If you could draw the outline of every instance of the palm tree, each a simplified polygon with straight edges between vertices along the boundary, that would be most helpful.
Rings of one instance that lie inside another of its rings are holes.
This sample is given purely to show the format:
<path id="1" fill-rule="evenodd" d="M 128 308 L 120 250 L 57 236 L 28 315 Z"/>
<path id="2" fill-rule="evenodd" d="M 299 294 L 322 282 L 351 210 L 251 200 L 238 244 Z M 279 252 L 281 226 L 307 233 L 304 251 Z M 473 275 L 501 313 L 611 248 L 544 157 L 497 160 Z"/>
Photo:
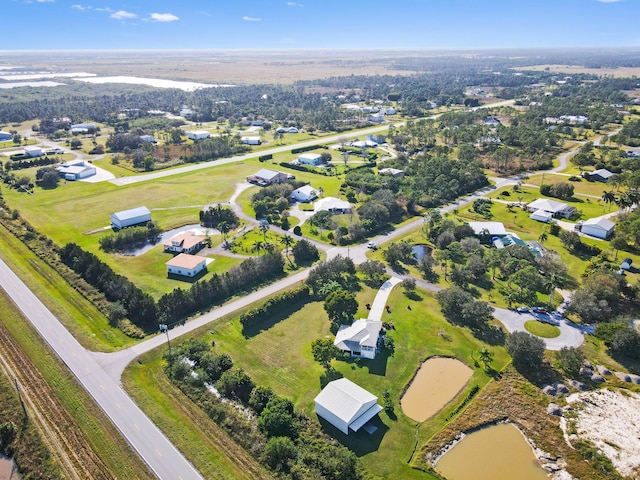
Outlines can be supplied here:
<path id="1" fill-rule="evenodd" d="M 218 225 L 218 229 L 221 233 L 223 236 L 223 240 L 226 245 L 227 242 L 226 235 L 230 230 L 230 226 L 227 221 L 221 221 Z"/>
<path id="2" fill-rule="evenodd" d="M 545 230 L 539 235 L 538 239 L 540 243 L 544 243 L 547 239 L 548 241 L 548 234 L 547 230 Z"/>
<path id="3" fill-rule="evenodd" d="M 494 354 L 485 346 L 479 353 L 479 360 L 484 364 L 485 370 L 488 369 L 488 368 L 491 363 L 493 359 Z"/>
<path id="4" fill-rule="evenodd" d="M 607 204 L 609 204 L 609 209 L 611 209 L 611 205 L 615 202 L 616 198 L 614 192 L 613 194 L 613 190 L 609 191 L 607 191 L 603 192 L 603 194 L 601 198 L 603 202 L 604 208 L 603 206 L 603 211 Z"/>
<path id="5" fill-rule="evenodd" d="M 550 293 L 548 305 L 550 306 L 552 305 L 553 297 L 556 288 L 562 284 L 562 279 L 557 273 L 553 273 L 546 277 L 544 283 L 544 287 L 549 290 Z"/>
<path id="6" fill-rule="evenodd" d="M 285 235 L 281 240 L 281 245 L 282 243 L 285 247 L 285 255 L 290 264 L 291 264 L 290 257 L 289 259 L 288 252 L 289 248 L 290 248 L 294 241 L 292 237 L 289 235 Z"/>
<path id="7" fill-rule="evenodd" d="M 260 223 L 260 230 L 261 230 L 263 234 L 263 239 L 265 243 L 266 241 L 266 234 L 270 227 L 270 225 L 268 222 L 264 221 Z"/>
<path id="8" fill-rule="evenodd" d="M 259 254 L 261 253 L 259 252 L 265 248 L 265 245 L 263 241 L 257 240 L 253 245 L 253 250 Z"/>

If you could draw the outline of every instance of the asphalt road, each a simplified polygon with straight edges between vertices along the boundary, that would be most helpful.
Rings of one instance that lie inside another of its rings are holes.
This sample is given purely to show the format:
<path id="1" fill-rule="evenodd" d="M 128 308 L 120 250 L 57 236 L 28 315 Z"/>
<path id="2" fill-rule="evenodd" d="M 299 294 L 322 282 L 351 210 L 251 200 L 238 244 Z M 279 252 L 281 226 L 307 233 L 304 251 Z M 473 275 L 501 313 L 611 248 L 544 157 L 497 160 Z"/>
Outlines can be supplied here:
<path id="1" fill-rule="evenodd" d="M 97 360 L 95 355 L 85 350 L 56 318 L 2 260 L 0 260 L 0 284 L 13 301 L 34 326 L 39 333 L 68 367 L 84 387 L 109 417 L 134 449 L 148 465 L 159 479 L 203 480 L 202 476 L 185 458 L 121 388 L 119 380 L 111 377 Z"/>

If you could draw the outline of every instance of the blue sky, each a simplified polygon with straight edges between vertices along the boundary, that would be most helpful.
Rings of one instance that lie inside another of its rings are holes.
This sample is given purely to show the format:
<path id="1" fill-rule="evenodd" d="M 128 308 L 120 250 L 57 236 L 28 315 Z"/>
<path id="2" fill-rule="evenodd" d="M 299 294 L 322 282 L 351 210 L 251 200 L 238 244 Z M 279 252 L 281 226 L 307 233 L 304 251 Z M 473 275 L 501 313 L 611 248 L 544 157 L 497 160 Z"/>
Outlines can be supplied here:
<path id="1" fill-rule="evenodd" d="M 640 0 L 385 0 L 125 0 L 0 0 L 2 21 L 1 50 L 89 49 L 277 49 L 322 48 L 393 49 L 604 46 L 640 46 Z"/>

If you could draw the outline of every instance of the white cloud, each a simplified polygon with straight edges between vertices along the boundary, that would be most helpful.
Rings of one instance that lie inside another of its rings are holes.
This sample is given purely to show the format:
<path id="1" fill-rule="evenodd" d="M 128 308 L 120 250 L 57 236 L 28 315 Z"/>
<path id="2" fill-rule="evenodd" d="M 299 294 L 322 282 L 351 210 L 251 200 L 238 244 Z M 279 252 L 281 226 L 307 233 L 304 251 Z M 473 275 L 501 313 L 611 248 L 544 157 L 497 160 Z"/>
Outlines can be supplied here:
<path id="1" fill-rule="evenodd" d="M 81 11 L 88 11 L 92 9 L 93 8 L 89 6 L 77 5 L 79 4 L 75 4 L 70 7 L 73 9 L 75 9 Z"/>
<path id="2" fill-rule="evenodd" d="M 296 7 L 303 7 L 303 4 L 295 2 L 287 2 L 287 6 Z"/>
<path id="3" fill-rule="evenodd" d="M 597 0 L 598 2 L 603 3 L 616 3 L 621 1 L 623 0 Z"/>
<path id="4" fill-rule="evenodd" d="M 151 13 L 150 15 L 150 19 L 157 22 L 171 22 L 179 20 L 179 17 L 170 13 Z"/>
<path id="5" fill-rule="evenodd" d="M 242 20 L 247 21 L 258 22 L 262 20 L 261 18 L 255 18 L 247 16 L 243 16 L 242 19 Z"/>
<path id="6" fill-rule="evenodd" d="M 39 3 L 48 3 L 53 2 L 56 0 L 35 0 Z"/>
<path id="7" fill-rule="evenodd" d="M 110 16 L 110 18 L 118 20 L 122 20 L 131 19 L 137 18 L 137 14 L 129 12 L 122 10 L 121 10 L 113 12 Z"/>

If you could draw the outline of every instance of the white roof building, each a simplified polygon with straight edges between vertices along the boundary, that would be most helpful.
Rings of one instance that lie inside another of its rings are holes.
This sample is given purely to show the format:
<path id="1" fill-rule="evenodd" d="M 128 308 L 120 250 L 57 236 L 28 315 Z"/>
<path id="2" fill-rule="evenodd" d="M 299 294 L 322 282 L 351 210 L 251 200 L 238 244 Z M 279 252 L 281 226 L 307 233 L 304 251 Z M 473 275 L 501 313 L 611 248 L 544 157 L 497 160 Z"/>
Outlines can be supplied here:
<path id="1" fill-rule="evenodd" d="M 335 214 L 338 213 L 347 213 L 351 211 L 351 204 L 347 202 L 334 197 L 326 197 L 314 203 L 314 210 L 317 211 L 325 210 Z"/>
<path id="2" fill-rule="evenodd" d="M 259 145 L 261 144 L 261 140 L 259 136 L 245 136 L 241 137 L 241 143 L 251 145 Z"/>
<path id="3" fill-rule="evenodd" d="M 603 168 L 604 169 L 599 169 L 589 173 L 589 179 L 598 181 L 607 182 L 610 178 L 614 176 L 615 174 L 608 170 Z"/>
<path id="4" fill-rule="evenodd" d="M 487 234 L 491 236 L 506 236 L 507 232 L 502 222 L 468 222 L 468 224 L 473 230 L 476 235 L 482 235 Z"/>
<path id="5" fill-rule="evenodd" d="M 378 174 L 381 175 L 386 175 L 396 177 L 400 177 L 404 175 L 404 170 L 392 168 L 383 168 L 378 170 Z"/>
<path id="6" fill-rule="evenodd" d="M 261 169 L 254 174 L 247 177 L 246 178 L 248 182 L 253 183 L 260 185 L 269 185 L 275 183 L 279 183 L 287 180 L 293 178 L 293 176 L 283 172 L 270 170 L 271 169 Z"/>
<path id="7" fill-rule="evenodd" d="M 374 359 L 376 354 L 376 349 L 382 325 L 381 321 L 366 319 L 361 319 L 354 322 L 350 325 L 341 325 L 337 333 L 333 344 L 343 351 L 349 352 L 352 356 L 356 356 L 370 359 Z"/>
<path id="8" fill-rule="evenodd" d="M 151 213 L 146 206 L 139 207 L 122 211 L 111 214 L 111 223 L 113 227 L 120 229 L 130 226 L 145 223 L 151 220 Z"/>
<path id="9" fill-rule="evenodd" d="M 602 217 L 585 220 L 582 225 L 580 230 L 583 234 L 591 236 L 602 239 L 606 239 L 614 232 L 615 224 L 606 218 Z"/>
<path id="10" fill-rule="evenodd" d="M 527 205 L 527 209 L 532 212 L 537 212 L 535 211 L 541 210 L 545 212 L 550 213 L 554 216 L 560 216 L 568 218 L 576 212 L 576 208 L 568 205 L 564 203 L 558 202 L 548 199 L 541 198 L 532 202 Z"/>
<path id="11" fill-rule="evenodd" d="M 8 141 L 13 139 L 13 135 L 12 134 L 8 132 L 0 131 L 0 141 Z"/>
<path id="12" fill-rule="evenodd" d="M 195 277 L 197 274 L 206 269 L 207 261 L 206 257 L 201 257 L 184 253 L 180 253 L 176 256 L 165 263 L 168 275 L 177 275 L 187 277 Z"/>
<path id="13" fill-rule="evenodd" d="M 40 146 L 27 146 L 25 147 L 24 148 L 24 152 L 25 154 L 30 156 L 31 157 L 37 157 L 42 156 L 45 154 Z"/>
<path id="14" fill-rule="evenodd" d="M 209 132 L 205 130 L 193 130 L 191 131 L 186 131 L 186 136 L 190 139 L 194 140 L 198 140 L 205 139 L 210 137 L 210 132 Z"/>
<path id="15" fill-rule="evenodd" d="M 316 413 L 348 436 L 349 430 L 357 431 L 382 410 L 381 406 L 377 404 L 377 397 L 356 384 L 345 378 L 331 381 L 315 398 Z"/>
<path id="16" fill-rule="evenodd" d="M 318 193 L 316 189 L 309 185 L 305 185 L 295 190 L 291 193 L 290 197 L 296 201 L 301 202 L 309 202 L 313 200 L 318 197 Z"/>
<path id="17" fill-rule="evenodd" d="M 96 174 L 97 170 L 93 165 L 89 164 L 82 160 L 75 160 L 64 163 L 55 166 L 56 171 L 66 179 L 64 180 L 71 180 L 73 181 L 83 179 Z"/>

